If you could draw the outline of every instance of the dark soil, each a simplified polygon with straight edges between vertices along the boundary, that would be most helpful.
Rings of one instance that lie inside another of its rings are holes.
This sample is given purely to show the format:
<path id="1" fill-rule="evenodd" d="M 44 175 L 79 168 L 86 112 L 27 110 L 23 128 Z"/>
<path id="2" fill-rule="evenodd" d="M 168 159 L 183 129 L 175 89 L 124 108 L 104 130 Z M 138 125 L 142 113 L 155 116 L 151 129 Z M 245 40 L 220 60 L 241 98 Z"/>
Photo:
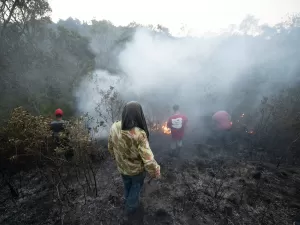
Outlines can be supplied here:
<path id="1" fill-rule="evenodd" d="M 257 224 L 288 225 L 292 224 L 293 220 L 300 212 L 300 169 L 296 167 L 282 167 L 277 170 L 276 165 L 254 161 L 244 160 L 242 147 L 237 145 L 227 149 L 196 143 L 198 139 L 187 141 L 179 158 L 170 157 L 168 147 L 169 136 L 158 136 L 151 139 L 151 145 L 156 158 L 162 169 L 162 180 L 154 180 L 149 183 L 147 176 L 141 200 L 142 209 L 139 216 L 126 224 L 143 224 L 147 225 L 172 224 L 217 224 L 252 225 Z M 56 224 L 91 225 L 95 224 L 110 225 L 124 224 L 123 207 L 123 183 L 114 163 L 107 154 L 107 158 L 103 161 L 95 163 L 97 174 L 98 196 L 95 197 L 94 193 L 88 193 L 85 197 L 79 183 L 74 181 L 67 194 L 60 196 L 60 201 L 56 195 L 56 189 L 49 186 L 48 177 L 40 174 L 39 169 L 15 175 L 11 181 L 18 191 L 18 197 L 12 197 L 10 189 L 2 180 L 0 186 L 0 225 L 27 224 L 37 225 Z"/>

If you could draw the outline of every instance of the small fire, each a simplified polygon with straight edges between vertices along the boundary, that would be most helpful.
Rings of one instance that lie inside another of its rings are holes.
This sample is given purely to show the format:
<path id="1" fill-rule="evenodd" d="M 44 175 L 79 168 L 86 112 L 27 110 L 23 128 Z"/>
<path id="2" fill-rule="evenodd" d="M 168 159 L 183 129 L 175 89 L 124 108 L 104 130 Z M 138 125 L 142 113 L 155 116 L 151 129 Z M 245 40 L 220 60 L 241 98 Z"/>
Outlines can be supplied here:
<path id="1" fill-rule="evenodd" d="M 171 134 L 171 130 L 167 127 L 167 122 L 163 122 L 165 123 L 162 125 L 162 130 L 164 134 L 170 135 Z"/>
<path id="2" fill-rule="evenodd" d="M 253 134 L 255 133 L 254 130 L 247 130 L 246 133 Z"/>
<path id="3" fill-rule="evenodd" d="M 245 115 L 243 112 L 242 114 L 243 115 L 239 116 L 243 118 Z"/>

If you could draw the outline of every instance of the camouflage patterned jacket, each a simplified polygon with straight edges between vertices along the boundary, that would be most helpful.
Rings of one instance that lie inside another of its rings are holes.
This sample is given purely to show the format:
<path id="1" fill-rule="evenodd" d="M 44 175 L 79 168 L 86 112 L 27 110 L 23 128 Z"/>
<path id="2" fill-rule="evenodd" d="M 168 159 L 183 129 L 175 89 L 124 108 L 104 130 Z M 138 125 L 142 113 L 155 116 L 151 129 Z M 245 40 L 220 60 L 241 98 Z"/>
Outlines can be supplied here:
<path id="1" fill-rule="evenodd" d="M 136 127 L 129 131 L 121 130 L 121 121 L 116 121 L 112 126 L 110 132 L 108 144 L 108 149 L 112 156 L 116 161 L 118 169 L 121 174 L 131 176 L 136 175 L 144 171 L 144 170 L 148 171 L 151 176 L 155 176 L 156 171 L 161 169 L 155 160 L 152 152 L 150 148 L 148 140 L 145 132 L 141 129 Z"/>

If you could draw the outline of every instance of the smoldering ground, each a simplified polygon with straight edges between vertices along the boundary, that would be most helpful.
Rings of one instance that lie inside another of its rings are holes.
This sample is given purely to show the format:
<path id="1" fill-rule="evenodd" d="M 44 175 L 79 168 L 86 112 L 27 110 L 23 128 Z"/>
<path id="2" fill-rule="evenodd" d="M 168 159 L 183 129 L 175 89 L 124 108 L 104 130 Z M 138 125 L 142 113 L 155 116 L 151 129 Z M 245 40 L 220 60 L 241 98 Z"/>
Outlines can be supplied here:
<path id="1" fill-rule="evenodd" d="M 162 179 L 158 181 L 149 182 L 147 176 L 141 200 L 145 212 L 140 217 L 130 223 L 138 225 L 171 224 L 181 224 L 185 225 L 198 224 L 247 224 L 287 225 L 291 224 L 299 208 L 300 199 L 297 193 L 297 187 L 300 183 L 300 172 L 298 167 L 288 167 L 278 170 L 273 164 L 242 161 L 244 156 L 234 157 L 229 157 L 223 154 L 221 149 L 215 146 L 193 145 L 188 138 L 179 160 L 175 158 L 170 157 L 168 148 L 169 136 L 157 134 L 152 136 L 150 140 L 151 146 L 157 160 L 161 166 Z M 89 194 L 85 195 L 80 185 L 84 183 L 84 178 L 80 179 L 80 183 L 68 183 L 68 192 L 61 190 L 61 196 L 60 200 L 55 197 L 56 190 L 52 192 L 46 177 L 40 175 L 39 170 L 20 174 L 24 179 L 20 179 L 18 174 L 12 180 L 14 185 L 18 187 L 21 198 L 16 201 L 6 200 L 4 205 L 0 207 L 1 212 L 0 219 L 1 224 L 85 224 L 95 224 L 114 225 L 123 224 L 123 186 L 121 178 L 112 159 L 107 155 L 103 161 L 96 165 L 97 173 L 96 177 L 98 185 L 99 195 L 96 197 Z M 9 188 L 4 188 L 0 197 L 1 201 L 9 196 Z"/>

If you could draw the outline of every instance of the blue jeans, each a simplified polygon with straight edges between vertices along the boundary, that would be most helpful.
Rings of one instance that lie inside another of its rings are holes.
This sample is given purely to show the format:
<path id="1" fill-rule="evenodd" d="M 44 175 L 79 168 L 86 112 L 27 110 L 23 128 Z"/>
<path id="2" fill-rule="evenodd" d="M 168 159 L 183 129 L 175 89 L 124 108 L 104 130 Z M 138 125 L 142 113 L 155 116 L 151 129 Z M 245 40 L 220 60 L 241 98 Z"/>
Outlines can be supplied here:
<path id="1" fill-rule="evenodd" d="M 140 195 L 144 182 L 144 181 L 146 174 L 145 172 L 139 174 L 134 176 L 122 175 L 122 180 L 123 178 L 125 193 L 124 191 L 125 199 L 125 210 L 129 213 L 135 212 L 139 205 L 139 201 Z"/>

